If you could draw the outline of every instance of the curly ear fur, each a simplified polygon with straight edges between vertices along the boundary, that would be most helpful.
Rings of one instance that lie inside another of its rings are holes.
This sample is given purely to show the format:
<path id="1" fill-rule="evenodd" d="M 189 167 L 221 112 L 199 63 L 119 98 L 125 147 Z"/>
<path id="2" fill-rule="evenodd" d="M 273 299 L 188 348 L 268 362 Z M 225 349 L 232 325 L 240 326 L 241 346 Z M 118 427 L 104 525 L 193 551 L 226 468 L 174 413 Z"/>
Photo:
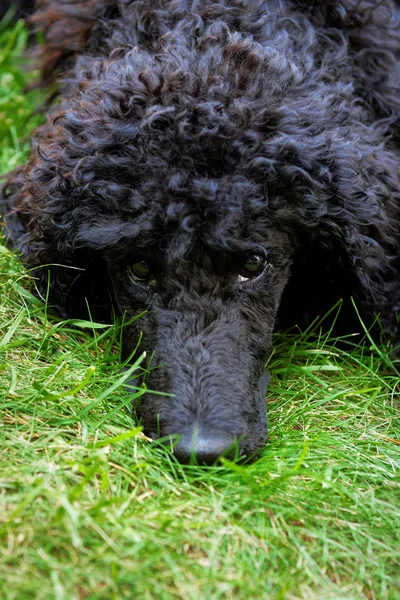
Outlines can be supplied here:
<path id="1" fill-rule="evenodd" d="M 43 75 L 44 83 L 70 63 L 68 86 L 63 104 L 38 133 L 38 144 L 25 170 L 19 170 L 5 189 L 3 202 L 12 207 L 9 219 L 28 267 L 36 268 L 41 293 L 46 294 L 50 272 L 51 300 L 64 316 L 86 313 L 86 300 L 103 315 L 109 305 L 105 261 L 100 247 L 108 241 L 89 241 L 98 215 L 112 223 L 116 214 L 136 221 L 138 228 L 148 226 L 140 220 L 151 197 L 160 193 L 154 181 L 179 161 L 199 179 L 205 173 L 214 178 L 235 169 L 247 186 L 257 185 L 268 200 L 269 222 L 290 232 L 297 249 L 292 278 L 282 305 L 289 304 L 292 290 L 300 290 L 306 300 L 298 303 L 305 315 L 327 307 L 338 297 L 353 295 L 371 317 L 378 312 L 386 329 L 397 334 L 396 314 L 400 303 L 400 187 L 399 160 L 400 88 L 398 11 L 390 0 L 304 1 L 282 2 L 274 15 L 266 1 L 201 3 L 187 1 L 167 3 L 155 0 L 147 7 L 135 2 L 42 0 L 32 21 L 44 28 Z M 28 231 L 21 237 L 21 223 Z"/>
<path id="2" fill-rule="evenodd" d="M 107 267 L 100 258 L 85 251 L 74 250 L 69 253 L 67 248 L 58 247 L 56 236 L 41 226 L 51 216 L 47 213 L 45 220 L 46 209 L 41 210 L 36 201 L 38 197 L 32 198 L 30 193 L 25 170 L 21 168 L 10 174 L 1 191 L 0 200 L 0 214 L 4 215 L 3 234 L 8 244 L 20 252 L 22 259 L 34 278 L 36 290 L 43 299 L 48 298 L 50 303 L 63 318 L 86 318 L 90 315 L 96 319 L 103 320 L 110 317 L 110 300 Z M 38 213 L 42 218 L 38 220 Z"/>
<path id="3" fill-rule="evenodd" d="M 294 176 L 299 195 L 297 213 L 282 214 L 282 208 L 277 206 L 275 210 L 281 220 L 287 219 L 293 229 L 302 227 L 306 234 L 301 236 L 287 293 L 289 297 L 304 297 L 298 308 L 309 321 L 325 310 L 337 300 L 353 297 L 368 322 L 373 321 L 376 315 L 380 316 L 381 323 L 387 332 L 398 335 L 398 325 L 396 317 L 400 304 L 400 153 L 380 142 L 375 130 L 359 122 L 356 134 L 339 127 L 331 139 L 326 134 L 317 154 L 311 158 L 309 143 L 303 153 L 291 158 L 284 170 L 287 181 Z"/>

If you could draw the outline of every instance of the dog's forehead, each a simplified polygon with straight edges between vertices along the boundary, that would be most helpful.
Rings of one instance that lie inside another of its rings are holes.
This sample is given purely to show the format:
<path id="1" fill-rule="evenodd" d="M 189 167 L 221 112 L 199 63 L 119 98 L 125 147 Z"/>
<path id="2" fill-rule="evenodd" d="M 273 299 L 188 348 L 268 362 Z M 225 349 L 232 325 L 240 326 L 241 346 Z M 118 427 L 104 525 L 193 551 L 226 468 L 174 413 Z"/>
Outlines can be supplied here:
<path id="1" fill-rule="evenodd" d="M 203 227 L 223 229 L 239 233 L 245 228 L 247 222 L 266 214 L 268 206 L 265 190 L 260 186 L 243 175 L 230 175 L 219 177 L 192 175 L 178 168 L 172 171 L 162 173 L 155 179 L 145 182 L 142 189 L 146 198 L 150 199 L 145 209 L 157 224 L 157 229 L 162 224 L 165 229 L 171 230 L 175 228 L 193 232 Z"/>
<path id="2" fill-rule="evenodd" d="M 93 219 L 90 226 L 82 226 L 79 239 L 85 245 L 105 251 L 107 255 L 121 261 L 142 253 L 162 257 L 164 261 L 174 261 L 190 257 L 190 261 L 218 255 L 227 257 L 244 252 L 256 252 L 276 244 L 276 236 L 269 226 L 268 199 L 256 185 L 239 176 L 228 180 L 218 180 L 211 178 L 185 177 L 186 184 L 177 191 L 170 183 L 176 184 L 179 178 L 176 172 L 163 181 L 148 181 L 144 194 L 147 202 L 138 210 L 125 208 L 123 212 L 106 211 Z"/>
<path id="3" fill-rule="evenodd" d="M 261 186 L 240 175 L 217 178 L 192 175 L 179 169 L 168 172 L 160 172 L 157 177 L 145 179 L 127 196 L 113 197 L 113 188 L 110 188 L 110 199 L 91 221 L 91 226 L 82 227 L 80 236 L 81 240 L 94 245 L 101 243 L 103 248 L 116 245 L 120 247 L 122 238 L 129 245 L 140 247 L 178 247 L 187 249 L 198 243 L 214 248 L 238 248 L 251 244 L 263 244 L 268 223 L 268 199 Z"/>
<path id="4" fill-rule="evenodd" d="M 160 181 L 156 190 L 157 182 L 153 181 L 146 186 L 146 197 L 152 199 L 147 208 L 148 234 L 155 237 L 161 233 L 161 243 L 166 243 L 172 254 L 176 251 L 181 252 L 184 247 L 186 252 L 197 246 L 211 249 L 226 249 L 239 250 L 255 244 L 262 245 L 266 242 L 266 230 L 268 207 L 268 200 L 260 186 L 243 176 L 237 175 L 217 178 L 213 177 L 190 175 L 177 169 Z M 149 187 L 154 188 L 150 192 Z"/>

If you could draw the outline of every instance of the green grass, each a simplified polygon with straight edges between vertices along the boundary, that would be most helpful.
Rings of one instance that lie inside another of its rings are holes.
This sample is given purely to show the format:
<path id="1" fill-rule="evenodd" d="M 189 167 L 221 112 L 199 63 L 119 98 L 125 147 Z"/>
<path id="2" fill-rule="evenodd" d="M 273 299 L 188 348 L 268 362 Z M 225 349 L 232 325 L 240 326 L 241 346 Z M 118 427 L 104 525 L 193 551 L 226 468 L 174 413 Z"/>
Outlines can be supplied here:
<path id="1" fill-rule="evenodd" d="M 7 27 L 5 22 L 0 22 L 0 172 L 12 170 L 25 159 L 28 146 L 29 131 L 41 121 L 39 116 L 29 118 L 33 110 L 37 109 L 41 99 L 40 92 L 31 93 L 27 95 L 24 88 L 28 80 L 28 74 L 31 81 L 33 75 L 28 71 L 26 61 L 22 57 L 27 41 L 27 33 L 20 21 L 14 28 Z"/>
<path id="2" fill-rule="evenodd" d="M 275 336 L 275 352 L 268 365 L 273 379 L 268 394 L 270 438 L 258 462 L 245 467 L 227 463 L 212 468 L 182 467 L 162 448 L 145 440 L 129 416 L 130 397 L 124 388 L 118 351 L 119 327 L 62 322 L 48 315 L 45 305 L 30 295 L 30 279 L 14 256 L 1 246 L 0 250 L 0 599 L 128 599 L 135 598 L 323 600 L 396 600 L 400 598 L 400 444 L 399 403 L 400 379 L 386 349 L 368 345 L 349 352 L 336 348 L 335 341 L 304 334 Z M 26 78 L 19 62 L 26 36 L 20 26 L 0 33 L 0 132 L 1 140 L 0 169 L 4 172 L 24 160 L 27 150 L 26 136 L 33 123 L 26 118 L 40 97 L 22 92 Z"/>

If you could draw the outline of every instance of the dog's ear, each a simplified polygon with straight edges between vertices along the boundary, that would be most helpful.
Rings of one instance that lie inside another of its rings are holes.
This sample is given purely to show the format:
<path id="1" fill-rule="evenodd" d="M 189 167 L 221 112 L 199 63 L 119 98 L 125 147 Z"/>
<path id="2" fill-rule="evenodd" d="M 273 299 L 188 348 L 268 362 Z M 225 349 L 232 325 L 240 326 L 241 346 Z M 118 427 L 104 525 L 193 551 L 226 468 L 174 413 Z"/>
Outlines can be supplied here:
<path id="1" fill-rule="evenodd" d="M 292 275 L 284 295 L 280 313 L 281 323 L 308 323 L 342 299 L 353 297 L 364 318 L 370 324 L 379 313 L 381 323 L 387 332 L 397 335 L 396 313 L 400 310 L 400 162 L 395 149 L 380 144 L 373 129 L 361 124 L 363 131 L 352 137 L 345 130 L 331 140 L 329 162 L 319 159 L 301 165 L 302 173 L 308 174 L 297 187 L 303 191 L 297 203 L 296 219 L 293 225 L 297 230 L 298 248 L 292 268 Z M 344 319 L 351 319 L 355 309 L 351 306 Z M 293 306 L 293 296 L 299 300 Z M 293 168 L 289 159 L 288 169 Z"/>
<path id="2" fill-rule="evenodd" d="M 52 221 L 52 215 L 46 215 L 45 205 L 40 206 L 39 199 L 33 197 L 26 182 L 25 169 L 21 167 L 7 176 L 5 182 L 0 189 L 0 206 L 1 224 L 6 243 L 11 248 L 16 249 L 25 265 L 32 275 L 34 287 L 38 295 L 52 307 L 62 318 L 92 318 L 96 320 L 109 320 L 113 308 L 109 290 L 107 267 L 103 259 L 92 252 L 85 249 L 66 251 L 60 247 L 59 240 L 43 227 L 47 220 Z"/>
<path id="3" fill-rule="evenodd" d="M 400 177 L 399 156 L 395 149 L 376 144 L 365 135 L 363 141 L 358 140 L 348 151 L 342 149 L 337 180 L 336 198 L 328 213 L 328 220 L 335 228 L 337 238 L 342 239 L 342 247 L 346 249 L 350 260 L 350 266 L 358 281 L 360 288 L 359 301 L 373 314 L 379 314 L 383 328 L 397 334 L 396 315 L 400 308 Z"/>

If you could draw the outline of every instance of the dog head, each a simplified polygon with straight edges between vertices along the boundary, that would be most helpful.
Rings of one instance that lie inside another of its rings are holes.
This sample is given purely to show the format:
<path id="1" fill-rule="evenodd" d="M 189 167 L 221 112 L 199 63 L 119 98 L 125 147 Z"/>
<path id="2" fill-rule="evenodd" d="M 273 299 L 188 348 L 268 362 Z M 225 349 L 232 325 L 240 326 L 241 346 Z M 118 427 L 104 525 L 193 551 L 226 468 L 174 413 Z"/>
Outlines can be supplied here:
<path id="1" fill-rule="evenodd" d="M 133 409 L 151 438 L 175 436 L 175 452 L 181 461 L 188 461 L 192 452 L 200 462 L 213 462 L 223 451 L 252 457 L 262 446 L 266 437 L 265 393 L 266 386 L 265 363 L 271 351 L 271 339 L 281 295 L 288 277 L 293 245 L 286 233 L 269 227 L 268 208 L 259 186 L 242 175 L 207 177 L 189 173 L 180 167 L 171 165 L 164 169 L 159 165 L 151 175 L 135 185 L 135 199 L 144 204 L 138 217 L 127 217 L 127 205 L 108 217 L 97 215 L 89 227 L 81 226 L 79 240 L 84 247 L 101 254 L 106 263 L 114 301 L 125 321 L 134 321 L 124 328 L 124 355 L 129 356 L 142 338 L 139 352 L 147 351 L 146 387 L 158 393 L 147 392 Z M 137 321 L 133 317 L 144 312 Z"/>
<path id="2" fill-rule="evenodd" d="M 24 258 L 30 267 L 56 263 L 52 270 L 51 299 L 67 317 L 86 309 L 86 297 L 94 308 L 107 308 L 109 288 L 120 313 L 127 321 L 145 311 L 144 316 L 125 328 L 124 353 L 130 355 L 141 337 L 147 358 L 147 392 L 133 409 L 151 437 L 177 436 L 175 450 L 181 461 L 188 461 L 193 452 L 201 462 L 213 462 L 219 454 L 235 450 L 238 455 L 253 456 L 264 443 L 266 432 L 264 364 L 271 351 L 271 337 L 280 300 L 294 259 L 301 245 L 304 274 L 311 268 L 306 251 L 317 237 L 320 253 L 327 249 L 332 260 L 363 260 L 368 240 L 359 227 L 379 214 L 378 187 L 361 163 L 371 159 L 373 143 L 365 134 L 364 151 L 355 154 L 351 120 L 345 121 L 342 95 L 325 84 L 308 87 L 301 70 L 274 49 L 264 48 L 235 34 L 207 40 L 196 55 L 186 49 L 152 55 L 137 49 L 115 51 L 108 60 L 96 61 L 77 78 L 79 94 L 69 96 L 42 131 L 16 202 L 28 230 Z M 47 270 L 37 271 L 45 291 L 48 283 Z M 379 262 L 379 248 L 362 275 Z M 314 281 L 323 274 L 321 270 L 312 274 Z M 318 256 L 312 262 L 325 268 Z M 366 202 L 356 201 L 362 193 Z"/>

